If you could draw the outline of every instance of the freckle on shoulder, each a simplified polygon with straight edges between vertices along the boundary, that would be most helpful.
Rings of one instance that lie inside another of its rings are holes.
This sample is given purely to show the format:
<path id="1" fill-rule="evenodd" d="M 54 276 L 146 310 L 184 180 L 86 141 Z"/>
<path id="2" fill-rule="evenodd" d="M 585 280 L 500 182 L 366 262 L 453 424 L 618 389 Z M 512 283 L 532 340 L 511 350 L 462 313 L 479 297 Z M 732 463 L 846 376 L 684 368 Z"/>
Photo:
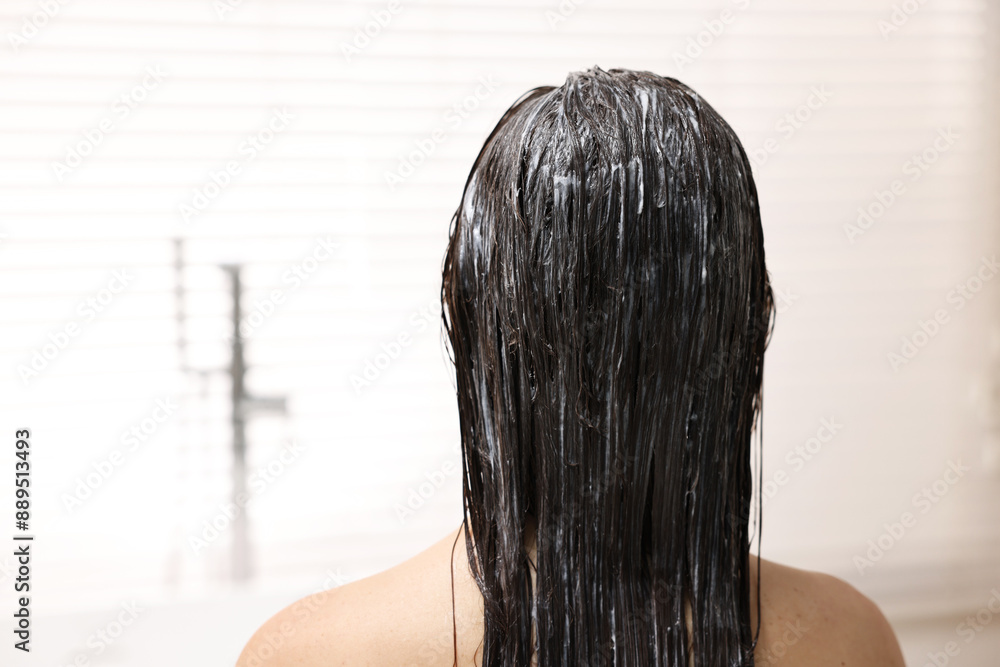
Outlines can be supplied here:
<path id="1" fill-rule="evenodd" d="M 787 654 L 786 662 L 772 660 L 770 664 L 852 665 L 858 667 L 904 667 L 904 662 L 893 630 L 877 605 L 847 582 L 827 574 L 796 569 L 762 560 L 761 570 L 762 604 L 771 611 L 770 618 L 766 612 L 760 644 L 762 655 Z"/>

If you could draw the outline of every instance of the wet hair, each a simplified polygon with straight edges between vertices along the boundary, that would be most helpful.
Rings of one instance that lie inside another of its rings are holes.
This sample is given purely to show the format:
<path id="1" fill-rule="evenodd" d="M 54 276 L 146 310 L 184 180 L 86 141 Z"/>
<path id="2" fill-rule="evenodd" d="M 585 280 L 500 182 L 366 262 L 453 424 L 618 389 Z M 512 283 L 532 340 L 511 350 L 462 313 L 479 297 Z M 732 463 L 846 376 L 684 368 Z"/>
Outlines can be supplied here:
<path id="1" fill-rule="evenodd" d="M 491 132 L 473 166 L 452 223 L 443 272 L 443 318 L 455 367 L 462 447 L 465 541 L 470 567 L 485 601 L 482 667 L 629 665 L 718 666 L 751 665 L 759 627 L 752 628 L 749 562 L 753 443 L 760 416 L 763 356 L 771 328 L 773 298 L 766 269 L 758 200 L 749 161 L 733 130 L 709 104 L 683 83 L 648 72 L 596 68 L 570 74 L 562 86 L 534 88 L 514 103 Z M 534 525 L 536 555 L 525 546 Z M 759 529 L 759 494 L 754 525 Z"/>

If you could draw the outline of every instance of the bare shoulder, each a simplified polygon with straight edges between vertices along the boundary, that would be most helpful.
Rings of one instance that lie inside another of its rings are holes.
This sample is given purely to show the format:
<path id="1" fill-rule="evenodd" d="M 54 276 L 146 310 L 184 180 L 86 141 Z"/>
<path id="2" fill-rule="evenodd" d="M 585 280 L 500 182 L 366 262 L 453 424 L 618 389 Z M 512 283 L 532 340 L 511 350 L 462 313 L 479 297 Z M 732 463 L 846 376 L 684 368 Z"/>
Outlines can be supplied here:
<path id="1" fill-rule="evenodd" d="M 251 638 L 237 662 L 237 667 L 309 667 L 330 666 L 354 667 L 395 664 L 451 667 L 457 647 L 459 665 L 480 665 L 483 615 L 482 598 L 467 568 L 463 539 L 452 552 L 458 533 L 453 533 L 420 554 L 391 569 L 368 578 L 298 600 L 269 619 Z M 829 575 L 792 568 L 761 559 L 761 631 L 755 655 L 758 667 L 903 667 L 904 663 L 894 632 L 877 605 L 846 582 Z M 454 608 L 458 616 L 453 615 L 452 567 L 454 571 Z M 752 556 L 751 572 L 757 571 Z"/>
<path id="2" fill-rule="evenodd" d="M 452 534 L 418 555 L 395 567 L 367 578 L 303 598 L 280 611 L 257 630 L 241 653 L 236 667 L 327 667 L 332 666 L 355 667 L 396 664 L 420 665 L 430 667 L 453 664 L 454 646 L 450 564 L 451 550 L 456 535 Z M 458 575 L 467 568 L 456 568 L 456 603 L 460 615 L 470 599 L 469 583 Z M 471 634 L 459 628 L 459 657 L 478 647 L 469 645 Z M 464 542 L 458 541 L 456 560 L 465 554 Z"/>
<path id="3" fill-rule="evenodd" d="M 756 656 L 757 664 L 763 666 L 795 665 L 875 667 L 904 667 L 904 662 L 894 631 L 877 605 L 845 581 L 830 575 L 788 567 L 761 559 L 761 601 L 763 620 Z"/>

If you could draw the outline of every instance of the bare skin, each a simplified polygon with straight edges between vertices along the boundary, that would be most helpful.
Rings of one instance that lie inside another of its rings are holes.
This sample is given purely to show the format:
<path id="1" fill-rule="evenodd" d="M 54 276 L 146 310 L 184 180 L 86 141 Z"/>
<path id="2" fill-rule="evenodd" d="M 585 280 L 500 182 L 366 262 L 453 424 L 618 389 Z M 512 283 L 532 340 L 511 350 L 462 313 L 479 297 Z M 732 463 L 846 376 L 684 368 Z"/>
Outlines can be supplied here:
<path id="1" fill-rule="evenodd" d="M 480 667 L 483 626 L 483 599 L 471 575 L 461 537 L 458 530 L 416 556 L 395 567 L 362 580 L 302 599 L 276 614 L 257 631 L 242 652 L 236 667 L 330 667 L 395 666 L 452 667 L 454 658 L 453 628 L 457 629 L 458 666 Z M 828 575 L 791 568 L 761 559 L 761 632 L 754 658 L 758 667 L 905 667 L 894 632 L 876 605 L 845 582 Z M 452 615 L 452 571 L 454 580 L 456 614 Z M 751 600 L 756 599 L 756 577 L 751 577 Z M 750 555 L 751 572 L 756 572 L 757 559 Z M 752 627 L 756 627 L 756 605 L 752 605 Z"/>

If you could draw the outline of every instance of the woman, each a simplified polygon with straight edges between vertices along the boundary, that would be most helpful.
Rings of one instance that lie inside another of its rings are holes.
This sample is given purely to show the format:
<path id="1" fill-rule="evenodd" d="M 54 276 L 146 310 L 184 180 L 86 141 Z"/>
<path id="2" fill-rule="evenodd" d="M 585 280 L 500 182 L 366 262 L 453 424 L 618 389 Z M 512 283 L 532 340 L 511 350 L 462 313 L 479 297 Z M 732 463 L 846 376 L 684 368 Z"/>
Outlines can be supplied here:
<path id="1" fill-rule="evenodd" d="M 671 665 L 903 665 L 896 638 L 876 606 L 839 579 L 761 561 L 749 554 L 752 497 L 751 444 L 760 416 L 762 369 L 773 309 L 757 197 L 747 157 L 730 126 L 689 87 L 649 72 L 595 69 L 570 75 L 562 86 L 532 89 L 508 110 L 487 140 L 471 172 L 453 223 L 443 274 L 444 319 L 455 362 L 463 455 L 465 521 L 456 533 L 402 565 L 314 600 L 308 615 L 287 609 L 268 622 L 247 645 L 239 665 L 256 665 Z"/>

